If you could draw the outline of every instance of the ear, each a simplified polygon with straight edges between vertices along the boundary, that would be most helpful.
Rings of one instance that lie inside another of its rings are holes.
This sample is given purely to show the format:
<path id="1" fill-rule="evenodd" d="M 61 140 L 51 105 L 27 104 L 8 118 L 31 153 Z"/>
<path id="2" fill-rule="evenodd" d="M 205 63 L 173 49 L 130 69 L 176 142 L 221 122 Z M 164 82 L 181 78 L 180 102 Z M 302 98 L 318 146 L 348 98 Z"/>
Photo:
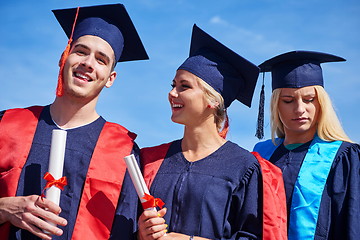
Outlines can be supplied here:
<path id="1" fill-rule="evenodd" d="M 216 100 L 215 102 L 210 101 L 208 105 L 208 108 L 215 109 L 218 105 L 219 107 L 219 104 Z"/>
<path id="2" fill-rule="evenodd" d="M 113 71 L 111 72 L 106 84 L 105 85 L 106 88 L 110 88 L 113 84 L 116 78 L 117 74 L 115 71 Z"/>

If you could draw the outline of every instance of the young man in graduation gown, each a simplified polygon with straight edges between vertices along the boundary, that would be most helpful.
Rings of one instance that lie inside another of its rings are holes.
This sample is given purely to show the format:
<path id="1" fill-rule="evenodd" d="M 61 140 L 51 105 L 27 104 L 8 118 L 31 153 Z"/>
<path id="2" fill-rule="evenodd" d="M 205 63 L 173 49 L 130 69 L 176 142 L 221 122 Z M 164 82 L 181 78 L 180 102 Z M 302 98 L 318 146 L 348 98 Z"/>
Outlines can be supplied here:
<path id="1" fill-rule="evenodd" d="M 115 66 L 117 62 L 149 59 L 134 26 L 125 8 L 122 4 L 96 6 L 57 10 L 53 11 L 69 39 L 69 43 L 60 60 L 60 69 L 55 101 L 47 106 L 35 106 L 23 109 L 12 109 L 1 112 L 0 136 L 0 239 L 65 239 L 104 239 L 115 238 L 130 239 L 133 231 L 136 211 L 137 196 L 127 173 L 123 158 L 131 153 L 138 154 L 138 148 L 134 140 L 136 135 L 120 125 L 108 122 L 96 112 L 95 107 L 101 91 L 104 87 L 111 87 L 116 77 Z M 42 178 L 48 169 L 51 135 L 53 129 L 63 129 L 67 131 L 67 137 L 63 175 L 67 178 L 67 184 L 61 193 L 60 207 L 40 196 L 47 182 Z"/>
<path id="2" fill-rule="evenodd" d="M 345 61 L 343 58 L 329 54 L 310 51 L 294 51 L 279 55 L 266 61 L 259 66 L 262 72 L 272 71 L 272 88 L 271 113 L 272 139 L 257 144 L 253 149 L 282 169 L 285 186 L 289 219 L 289 239 L 322 239 L 339 239 L 354 240 L 360 237 L 360 146 L 349 139 L 343 130 L 334 110 L 329 97 L 324 88 L 321 63 Z"/>

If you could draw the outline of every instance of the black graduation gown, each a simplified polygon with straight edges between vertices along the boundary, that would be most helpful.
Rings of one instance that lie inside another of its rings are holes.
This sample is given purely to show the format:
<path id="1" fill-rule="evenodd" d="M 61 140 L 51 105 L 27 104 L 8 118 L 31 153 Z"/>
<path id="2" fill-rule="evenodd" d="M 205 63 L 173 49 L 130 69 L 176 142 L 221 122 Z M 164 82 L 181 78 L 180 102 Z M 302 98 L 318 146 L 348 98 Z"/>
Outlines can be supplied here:
<path id="1" fill-rule="evenodd" d="M 93 152 L 101 131 L 106 121 L 100 116 L 96 121 L 84 126 L 67 130 L 67 137 L 65 158 L 63 175 L 67 177 L 68 184 L 61 193 L 60 202 L 61 211 L 60 216 L 67 219 L 68 223 L 66 227 L 58 226 L 64 232 L 62 236 L 57 236 L 53 235 L 51 239 L 71 239 L 76 219 L 81 196 L 88 168 Z M 49 105 L 44 108 L 41 114 L 30 152 L 19 179 L 17 191 L 17 196 L 25 196 L 34 194 L 40 195 L 47 181 L 42 178 L 48 170 L 52 129 L 59 129 L 52 120 L 50 114 L 50 110 Z M 110 237 L 110 239 L 117 239 L 121 238 L 128 239 L 133 239 L 133 234 L 137 228 L 137 208 L 138 198 L 128 173 L 126 173 L 124 179 L 123 185 Z M 9 239 L 23 239 L 27 240 L 34 239 L 40 239 L 29 232 L 12 226 L 9 237 Z M 133 152 L 138 158 L 139 152 L 138 146 L 134 143 Z"/>
<path id="2" fill-rule="evenodd" d="M 255 157 L 246 150 L 229 141 L 206 158 L 193 162 L 187 161 L 181 152 L 181 140 L 177 140 L 171 145 L 163 162 L 158 171 L 149 191 L 155 197 L 160 198 L 165 202 L 167 210 L 165 217 L 169 232 L 174 232 L 214 239 L 261 239 L 262 227 L 262 181 L 259 163 Z"/>
<path id="3" fill-rule="evenodd" d="M 315 235 L 315 240 L 332 239 L 344 239 L 351 240 L 360 239 L 360 145 L 344 142 L 343 141 L 335 157 L 322 195 L 319 212 Z M 288 209 L 290 208 L 294 186 L 301 166 L 311 142 L 308 142 L 292 150 L 286 149 L 283 144 L 278 147 L 269 160 L 279 167 L 283 173 Z"/>

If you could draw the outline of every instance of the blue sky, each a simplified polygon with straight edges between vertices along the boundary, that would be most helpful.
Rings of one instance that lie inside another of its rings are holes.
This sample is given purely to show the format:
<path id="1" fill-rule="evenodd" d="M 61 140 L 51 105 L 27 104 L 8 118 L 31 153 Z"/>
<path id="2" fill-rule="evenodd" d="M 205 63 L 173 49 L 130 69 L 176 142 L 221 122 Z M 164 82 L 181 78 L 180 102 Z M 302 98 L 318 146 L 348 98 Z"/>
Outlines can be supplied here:
<path id="1" fill-rule="evenodd" d="M 0 19 L 2 23 L 0 29 L 0 70 L 1 82 L 0 109 L 49 104 L 54 100 L 59 57 L 67 42 L 66 37 L 50 10 L 54 9 L 110 3 L 123 3 L 131 16 L 150 58 L 148 61 L 121 63 L 115 68 L 118 73 L 114 86 L 102 92 L 97 110 L 107 120 L 119 123 L 138 134 L 137 143 L 142 147 L 155 145 L 181 138 L 184 126 L 171 122 L 167 94 L 176 69 L 188 55 L 192 27 L 194 23 L 233 50 L 256 64 L 281 53 L 294 50 L 311 50 L 331 53 L 346 58 L 347 62 L 322 64 L 326 89 L 330 95 L 339 117 L 348 135 L 356 142 L 360 142 L 360 133 L 357 122 L 360 118 L 360 82 L 358 70 L 360 66 L 360 2 L 356 0 L 339 1 L 329 0 L 226 0 L 222 1 L 214 0 L 143 0 L 105 1 L 40 0 L 36 1 L 20 0 L 0 1 Z M 259 78 L 251 109 L 235 101 L 228 110 L 230 121 L 229 139 L 248 149 L 258 141 L 255 135 L 258 102 L 261 83 Z M 266 77 L 265 137 L 270 137 L 269 115 L 270 81 L 270 73 Z"/>

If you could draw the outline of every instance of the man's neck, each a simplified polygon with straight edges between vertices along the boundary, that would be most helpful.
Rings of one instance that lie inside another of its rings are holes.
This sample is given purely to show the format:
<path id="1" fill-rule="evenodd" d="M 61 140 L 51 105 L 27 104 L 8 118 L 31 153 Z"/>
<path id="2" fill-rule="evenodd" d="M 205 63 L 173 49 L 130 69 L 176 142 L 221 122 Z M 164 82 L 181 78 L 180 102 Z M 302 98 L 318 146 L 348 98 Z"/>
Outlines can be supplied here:
<path id="1" fill-rule="evenodd" d="M 97 102 L 90 102 L 85 104 L 72 101 L 69 100 L 64 97 L 57 97 L 53 103 L 50 107 L 50 113 L 53 120 L 58 126 L 65 129 L 79 127 L 90 123 L 94 121 L 99 118 L 99 116 L 96 111 L 95 107 Z"/>

